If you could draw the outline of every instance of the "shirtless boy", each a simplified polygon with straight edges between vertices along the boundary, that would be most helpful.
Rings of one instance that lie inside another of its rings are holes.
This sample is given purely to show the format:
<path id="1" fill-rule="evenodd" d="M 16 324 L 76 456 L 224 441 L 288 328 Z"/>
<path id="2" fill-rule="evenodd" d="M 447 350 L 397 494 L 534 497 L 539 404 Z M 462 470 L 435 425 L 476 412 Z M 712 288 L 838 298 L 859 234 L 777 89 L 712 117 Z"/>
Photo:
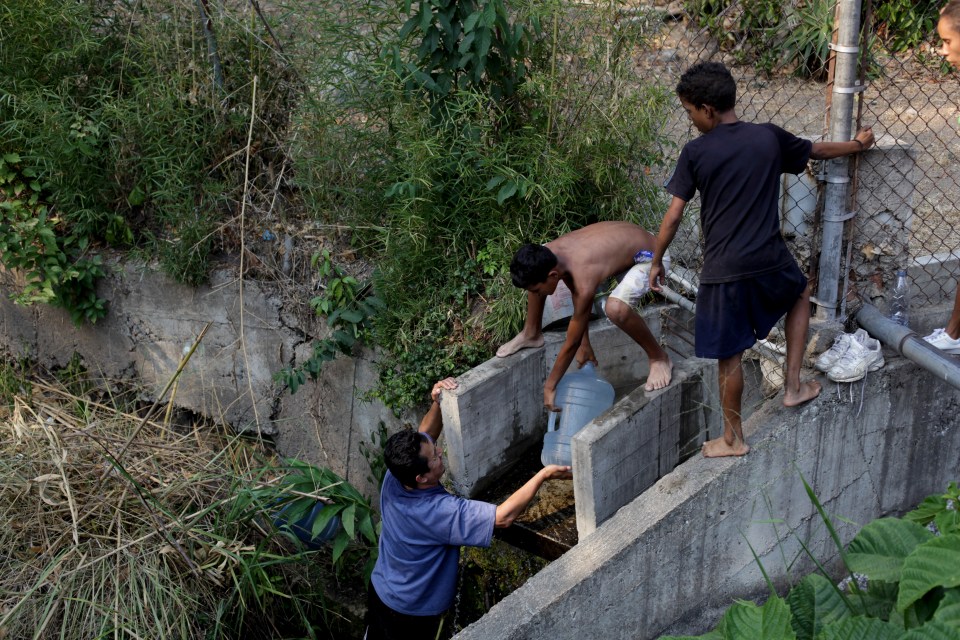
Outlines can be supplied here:
<path id="1" fill-rule="evenodd" d="M 580 366 L 589 361 L 597 362 L 588 338 L 589 319 L 597 288 L 611 277 L 624 274 L 619 285 L 606 301 L 606 315 L 641 346 L 650 360 L 650 373 L 644 388 L 649 391 L 666 387 L 672 378 L 672 363 L 634 307 L 642 296 L 649 290 L 647 276 L 649 263 L 635 264 L 634 257 L 640 250 L 653 251 L 655 247 L 655 236 L 635 224 L 621 221 L 609 221 L 596 223 L 568 233 L 545 245 L 526 244 L 516 254 L 510 266 L 513 284 L 527 291 L 527 316 L 523 330 L 497 351 L 497 357 L 506 357 L 524 348 L 535 348 L 544 345 L 541 324 L 546 296 L 553 294 L 561 279 L 571 291 L 574 309 L 563 344 L 544 386 L 544 406 L 553 410 L 557 384 L 575 357 Z"/>

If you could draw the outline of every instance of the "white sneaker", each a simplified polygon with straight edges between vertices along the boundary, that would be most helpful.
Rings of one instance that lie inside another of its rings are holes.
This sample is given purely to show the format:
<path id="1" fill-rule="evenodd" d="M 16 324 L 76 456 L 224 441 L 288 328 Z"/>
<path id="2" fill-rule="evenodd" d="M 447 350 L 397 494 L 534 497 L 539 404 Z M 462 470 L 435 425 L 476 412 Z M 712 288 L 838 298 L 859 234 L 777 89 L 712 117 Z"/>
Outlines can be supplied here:
<path id="1" fill-rule="evenodd" d="M 943 352 L 950 354 L 960 354 L 960 339 L 954 339 L 949 336 L 943 328 L 938 328 L 928 335 L 924 337 L 924 340 Z"/>
<path id="2" fill-rule="evenodd" d="M 862 379 L 868 371 L 875 371 L 885 366 L 879 341 L 875 339 L 867 337 L 863 343 L 855 339 L 850 340 L 848 349 L 827 373 L 829 379 L 836 382 L 853 382 Z"/>
<path id="3" fill-rule="evenodd" d="M 851 340 L 856 340 L 862 344 L 870 337 L 864 329 L 860 328 L 853 334 L 840 333 L 836 336 L 834 344 L 817 358 L 814 364 L 815 368 L 825 373 L 830 371 L 830 370 L 849 348 L 849 344 Z"/>

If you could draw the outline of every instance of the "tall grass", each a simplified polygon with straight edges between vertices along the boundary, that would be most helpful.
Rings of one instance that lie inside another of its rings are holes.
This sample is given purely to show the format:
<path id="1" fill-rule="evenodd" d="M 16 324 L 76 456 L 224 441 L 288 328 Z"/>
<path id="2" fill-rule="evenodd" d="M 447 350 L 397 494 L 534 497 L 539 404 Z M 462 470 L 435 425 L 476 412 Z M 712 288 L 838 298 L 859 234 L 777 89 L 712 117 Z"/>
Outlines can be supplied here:
<path id="1" fill-rule="evenodd" d="M 180 428 L 135 416 L 129 397 L 105 396 L 91 385 L 88 393 L 76 395 L 65 386 L 34 380 L 29 395 L 19 390 L 0 420 L 0 538 L 0 636 L 12 638 L 228 638 L 327 637 L 346 624 L 336 605 L 324 595 L 334 577 L 328 552 L 306 553 L 272 528 L 269 518 L 249 504 L 238 510 L 236 500 L 254 491 L 272 503 L 284 493 L 272 490 L 283 471 L 261 445 L 225 433 L 207 422 Z"/>

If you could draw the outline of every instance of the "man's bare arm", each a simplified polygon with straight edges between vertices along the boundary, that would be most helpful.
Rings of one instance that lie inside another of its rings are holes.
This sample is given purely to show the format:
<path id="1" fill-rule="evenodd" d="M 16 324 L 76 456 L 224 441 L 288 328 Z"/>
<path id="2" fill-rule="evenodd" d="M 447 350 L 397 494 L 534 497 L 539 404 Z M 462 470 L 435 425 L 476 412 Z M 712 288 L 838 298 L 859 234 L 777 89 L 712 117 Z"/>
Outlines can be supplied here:
<path id="1" fill-rule="evenodd" d="M 447 378 L 435 383 L 431 391 L 431 406 L 427 413 L 421 421 L 418 431 L 428 434 L 434 442 L 438 439 L 442 430 L 442 415 L 439 403 L 439 397 L 442 390 L 447 389 L 454 389 L 458 386 L 456 381 L 452 378 Z"/>
<path id="2" fill-rule="evenodd" d="M 533 499 L 545 480 L 556 479 L 568 479 L 572 477 L 570 466 L 549 465 L 542 469 L 503 503 L 496 508 L 496 516 L 495 527 L 502 528 L 510 526 L 529 504 Z"/>
<path id="3" fill-rule="evenodd" d="M 544 405 L 549 409 L 554 409 L 556 386 L 577 354 L 589 324 L 590 311 L 593 299 L 591 290 L 589 296 L 579 292 L 574 299 L 575 308 L 574 313 L 569 323 L 564 343 L 561 347 L 553 367 L 544 385 Z"/>

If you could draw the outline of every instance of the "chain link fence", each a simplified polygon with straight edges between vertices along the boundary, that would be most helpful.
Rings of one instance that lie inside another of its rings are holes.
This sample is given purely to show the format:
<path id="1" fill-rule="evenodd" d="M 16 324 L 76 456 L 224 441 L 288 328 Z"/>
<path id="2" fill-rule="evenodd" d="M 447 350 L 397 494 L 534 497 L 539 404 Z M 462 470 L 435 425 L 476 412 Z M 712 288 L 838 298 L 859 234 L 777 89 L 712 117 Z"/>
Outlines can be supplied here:
<path id="1" fill-rule="evenodd" d="M 914 309 L 947 303 L 953 298 L 960 243 L 960 139 L 957 135 L 957 107 L 949 96 L 958 92 L 957 78 L 943 66 L 931 18 L 925 39 L 908 47 L 885 31 L 885 25 L 876 21 L 870 1 L 861 7 L 861 43 L 856 52 L 860 59 L 851 130 L 870 125 L 877 139 L 877 149 L 851 160 L 847 211 L 827 215 L 844 220 L 837 300 L 818 300 L 829 316 L 845 319 L 848 290 L 883 308 L 897 269 L 908 268 L 913 282 Z M 836 55 L 845 43 L 837 43 L 836 1 L 830 0 L 691 0 L 621 10 L 621 20 L 649 19 L 651 10 L 660 22 L 637 61 L 638 74 L 644 79 L 674 85 L 684 70 L 696 62 L 711 60 L 727 64 L 738 83 L 737 113 L 741 120 L 773 123 L 810 140 L 827 139 Z M 782 231 L 795 256 L 813 284 L 816 300 L 824 216 L 824 166 L 814 160 L 800 176 L 784 176 L 781 203 Z M 698 203 L 694 201 L 687 207 L 687 219 L 671 249 L 676 263 L 696 273 L 700 266 Z M 683 144 L 698 135 L 677 101 L 668 124 L 669 137 L 676 143 L 676 157 Z M 666 181 L 672 168 L 668 163 L 657 180 Z"/>

